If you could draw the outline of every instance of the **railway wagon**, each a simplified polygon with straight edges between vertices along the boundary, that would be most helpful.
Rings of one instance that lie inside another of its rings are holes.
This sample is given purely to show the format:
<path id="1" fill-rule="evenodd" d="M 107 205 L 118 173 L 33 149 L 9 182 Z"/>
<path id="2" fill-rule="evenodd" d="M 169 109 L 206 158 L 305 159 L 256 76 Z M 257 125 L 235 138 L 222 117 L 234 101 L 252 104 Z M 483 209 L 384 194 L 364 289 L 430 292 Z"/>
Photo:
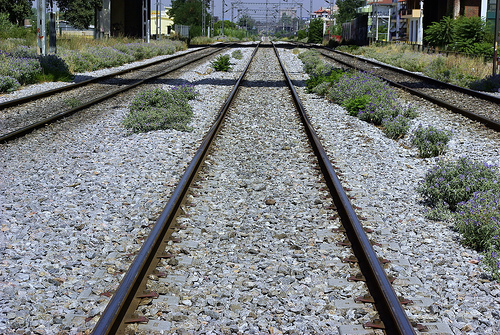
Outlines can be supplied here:
<path id="1" fill-rule="evenodd" d="M 348 22 L 342 24 L 342 38 L 343 42 L 348 44 L 363 45 L 368 45 L 368 15 L 363 15 L 352 20 Z"/>

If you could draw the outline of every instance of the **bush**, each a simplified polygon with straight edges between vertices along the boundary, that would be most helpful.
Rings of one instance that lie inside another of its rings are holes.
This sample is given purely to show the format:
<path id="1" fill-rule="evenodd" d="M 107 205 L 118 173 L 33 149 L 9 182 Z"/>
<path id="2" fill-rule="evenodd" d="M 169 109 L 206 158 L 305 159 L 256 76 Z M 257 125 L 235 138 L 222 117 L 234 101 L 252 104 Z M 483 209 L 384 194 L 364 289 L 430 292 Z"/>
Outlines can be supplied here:
<path id="1" fill-rule="evenodd" d="M 412 144 L 418 148 L 420 157 L 425 158 L 438 156 L 446 151 L 448 142 L 450 141 L 451 133 L 450 131 L 438 130 L 432 126 L 424 127 L 420 126 L 414 131 L 412 140 Z"/>
<path id="2" fill-rule="evenodd" d="M 389 116 L 382 120 L 383 131 L 388 138 L 395 139 L 401 138 L 405 136 L 408 131 L 410 127 L 410 119 L 402 115 L 395 116 Z"/>
<path id="3" fill-rule="evenodd" d="M 0 75 L 0 91 L 1 93 L 14 91 L 20 87 L 20 85 L 18 81 L 14 78 L 10 77 L 11 76 Z"/>
<path id="4" fill-rule="evenodd" d="M 194 98 L 197 94 L 192 86 L 184 85 L 183 86 L 174 88 L 168 91 L 157 89 L 150 91 L 143 91 L 137 95 L 131 104 L 129 113 L 123 121 L 124 126 L 134 132 L 145 132 L 154 130 L 169 129 L 173 129 L 181 131 L 187 131 L 191 129 L 187 124 L 191 121 L 192 109 L 187 101 Z"/>
<path id="5" fill-rule="evenodd" d="M 471 199 L 475 192 L 486 191 L 491 190 L 495 192 L 500 191 L 500 178 L 496 167 L 484 163 L 476 162 L 465 157 L 461 157 L 457 162 L 440 162 L 429 171 L 420 185 L 417 190 L 422 195 L 429 201 L 432 206 L 443 205 L 454 211 L 459 203 Z"/>
<path id="6" fill-rule="evenodd" d="M 17 80 L 21 85 L 35 83 L 37 80 L 38 76 L 42 74 L 42 68 L 38 59 L 34 58 L 18 58 L 0 54 L 0 75 L 8 76 L 13 78 Z"/>
<path id="7" fill-rule="evenodd" d="M 455 36 L 455 21 L 450 17 L 443 17 L 440 22 L 434 22 L 426 29 L 424 38 L 426 42 L 433 46 L 445 46 L 454 42 Z"/>
<path id="8" fill-rule="evenodd" d="M 223 71 L 227 72 L 231 69 L 230 56 L 228 55 L 218 55 L 215 60 L 211 62 L 211 67 L 216 71 Z"/>
<path id="9" fill-rule="evenodd" d="M 497 250 L 500 250 L 500 192 L 489 191 L 477 192 L 473 194 L 472 198 L 467 201 L 458 204 L 455 219 L 455 225 L 457 229 L 462 235 L 464 244 L 473 248 L 478 251 L 485 251 L 492 247 Z"/>

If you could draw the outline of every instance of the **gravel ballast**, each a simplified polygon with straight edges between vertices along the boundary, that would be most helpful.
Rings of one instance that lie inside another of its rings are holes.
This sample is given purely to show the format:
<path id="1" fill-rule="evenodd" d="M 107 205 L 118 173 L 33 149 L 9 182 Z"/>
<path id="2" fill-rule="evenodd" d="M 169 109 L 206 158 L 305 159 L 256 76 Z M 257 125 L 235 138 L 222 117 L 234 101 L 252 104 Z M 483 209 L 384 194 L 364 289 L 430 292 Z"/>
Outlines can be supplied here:
<path id="1" fill-rule="evenodd" d="M 117 99 L 83 114 L 59 122 L 14 141 L 0 146 L 2 173 L 0 188 L 1 219 L 0 242 L 2 261 L 0 268 L 0 333 L 20 332 L 46 334 L 63 333 L 74 334 L 91 329 L 108 300 L 108 292 L 115 289 L 132 258 L 127 255 L 136 251 L 160 212 L 232 86 L 217 84 L 236 79 L 251 52 L 251 48 L 241 48 L 245 59 L 238 61 L 231 73 L 207 72 L 208 63 L 182 74 L 181 78 L 194 84 L 201 97 L 192 102 L 194 111 L 193 132 L 187 133 L 170 130 L 131 135 L 120 124 L 127 111 L 127 99 Z M 384 247 L 374 247 L 385 258 L 390 259 L 400 252 L 412 265 L 408 267 L 389 267 L 393 274 L 419 278 L 423 285 L 414 289 L 434 300 L 432 307 L 425 311 L 426 322 L 444 322 L 457 334 L 498 334 L 500 327 L 500 285 L 485 279 L 477 253 L 460 245 L 458 234 L 450 229 L 450 223 L 426 220 L 420 197 L 414 189 L 438 159 L 419 159 L 415 149 L 409 147 L 406 139 L 396 141 L 386 138 L 380 129 L 347 115 L 342 108 L 299 89 L 304 105 L 328 153 L 344 174 L 342 180 L 356 198 L 352 203 L 362 208 L 359 214 L 372 218 L 370 225 L 383 238 L 398 244 L 399 250 Z M 454 131 L 445 159 L 452 160 L 465 155 L 476 160 L 500 165 L 500 135 L 464 118 L 420 103 L 413 128 L 420 123 Z M 301 62 L 290 51 L 280 50 L 293 80 L 305 80 Z M 265 164 L 266 154 L 258 158 Z"/>

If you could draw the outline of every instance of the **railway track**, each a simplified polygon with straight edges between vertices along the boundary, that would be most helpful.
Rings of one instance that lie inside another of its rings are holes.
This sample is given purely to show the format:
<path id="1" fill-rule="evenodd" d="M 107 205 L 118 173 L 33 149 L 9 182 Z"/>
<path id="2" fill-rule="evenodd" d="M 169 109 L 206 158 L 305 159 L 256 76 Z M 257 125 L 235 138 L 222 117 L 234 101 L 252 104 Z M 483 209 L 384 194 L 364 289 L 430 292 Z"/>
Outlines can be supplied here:
<path id="1" fill-rule="evenodd" d="M 342 65 L 362 71 L 370 73 L 383 79 L 392 85 L 447 109 L 465 116 L 471 119 L 482 123 L 488 127 L 500 132 L 500 98 L 495 96 L 471 90 L 446 83 L 385 64 L 342 52 L 337 51 L 325 48 L 317 48 L 324 57 Z"/>
<path id="2" fill-rule="evenodd" d="M 274 49 L 260 48 L 247 74 L 243 74 L 197 153 L 164 210 L 94 329 L 94 334 L 117 333 L 154 333 L 182 331 L 250 332 L 341 333 L 363 332 L 362 328 L 384 329 L 389 334 L 411 334 L 415 333 L 352 207 L 306 116 L 299 100 L 287 75 L 283 76 Z M 349 258 L 350 248 L 342 247 L 346 232 L 355 255 Z M 261 165 L 259 157 L 273 156 L 272 165 Z M 290 250 L 284 260 L 275 250 L 284 248 Z M 223 254 L 211 254 L 211 246 L 224 249 Z M 312 151 L 317 161 L 316 166 L 306 157 Z M 299 109 L 303 125 L 299 123 L 295 108 Z M 336 315 L 329 323 L 318 320 Z M 347 315 L 348 310 L 357 311 L 356 317 Z M 364 275 L 363 280 L 356 280 L 358 271 Z M 258 321 L 263 315 L 268 322 Z M 305 145 L 308 137 L 312 147 Z M 372 304 L 377 307 L 377 312 L 371 309 Z M 305 126 L 305 134 L 298 130 Z M 318 185 L 318 177 L 325 179 Z M 304 289 L 310 294 L 303 296 Z M 379 317 L 383 322 L 373 321 Z"/>
<path id="3" fill-rule="evenodd" d="M 5 102 L 0 104 L 0 143 L 9 141 L 24 135 L 34 130 L 106 100 L 119 94 L 147 83 L 221 51 L 226 45 L 217 45 L 211 48 L 207 47 L 180 54 L 157 61 L 103 76 L 94 78 L 48 91 Z"/>

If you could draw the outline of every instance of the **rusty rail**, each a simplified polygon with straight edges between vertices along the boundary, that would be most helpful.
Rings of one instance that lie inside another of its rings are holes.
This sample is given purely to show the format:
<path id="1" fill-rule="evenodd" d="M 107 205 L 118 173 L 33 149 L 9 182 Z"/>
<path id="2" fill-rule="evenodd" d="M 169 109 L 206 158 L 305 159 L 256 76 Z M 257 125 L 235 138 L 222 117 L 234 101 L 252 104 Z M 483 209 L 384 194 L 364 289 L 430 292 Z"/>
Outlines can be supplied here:
<path id="1" fill-rule="evenodd" d="M 236 83 L 228 98 L 220 110 L 216 121 L 206 135 L 200 147 L 188 167 L 152 230 L 106 308 L 95 327 L 92 333 L 96 335 L 107 334 L 115 334 L 122 331 L 124 320 L 132 316 L 140 300 L 137 296 L 144 289 L 147 276 L 156 266 L 158 261 L 157 254 L 164 242 L 171 232 L 171 228 L 188 192 L 190 186 L 196 178 L 197 173 L 201 167 L 213 141 L 221 128 L 228 110 L 259 46 L 257 46 L 254 51 L 249 62 Z"/>
<path id="2" fill-rule="evenodd" d="M 350 202 L 318 137 L 314 130 L 291 80 L 287 73 L 275 47 L 275 51 L 289 87 L 311 145 L 316 156 L 327 185 L 341 219 L 342 224 L 350 241 L 362 272 L 365 277 L 368 288 L 375 301 L 375 305 L 385 328 L 386 334 L 416 334 L 387 276 L 376 255 Z"/>

